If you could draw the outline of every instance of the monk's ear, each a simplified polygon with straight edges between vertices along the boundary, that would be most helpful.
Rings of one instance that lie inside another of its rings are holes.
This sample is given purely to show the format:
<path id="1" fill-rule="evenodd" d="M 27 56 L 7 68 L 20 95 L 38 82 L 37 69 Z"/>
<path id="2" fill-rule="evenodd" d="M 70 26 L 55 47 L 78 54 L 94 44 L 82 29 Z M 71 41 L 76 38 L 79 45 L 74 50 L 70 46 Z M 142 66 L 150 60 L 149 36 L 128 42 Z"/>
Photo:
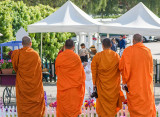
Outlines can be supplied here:
<path id="1" fill-rule="evenodd" d="M 133 46 L 135 43 L 135 39 L 132 40 Z"/>
<path id="2" fill-rule="evenodd" d="M 32 42 L 30 42 L 30 47 L 32 47 Z"/>
<path id="3" fill-rule="evenodd" d="M 75 50 L 75 46 L 74 47 L 73 45 L 72 50 Z"/>
<path id="4" fill-rule="evenodd" d="M 102 43 L 102 48 L 104 51 L 104 47 Z"/>

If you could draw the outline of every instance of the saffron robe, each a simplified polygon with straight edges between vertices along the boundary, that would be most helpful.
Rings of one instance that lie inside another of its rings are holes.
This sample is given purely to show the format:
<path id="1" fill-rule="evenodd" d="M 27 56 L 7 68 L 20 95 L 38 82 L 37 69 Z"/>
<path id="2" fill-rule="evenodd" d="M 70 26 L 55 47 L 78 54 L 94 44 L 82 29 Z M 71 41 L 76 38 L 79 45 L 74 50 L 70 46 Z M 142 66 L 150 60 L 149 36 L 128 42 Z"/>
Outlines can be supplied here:
<path id="1" fill-rule="evenodd" d="M 107 49 L 103 51 L 96 54 L 93 58 L 91 66 L 92 74 L 93 84 L 97 86 L 98 97 L 96 101 L 96 110 L 99 116 L 102 117 L 115 117 L 116 114 L 119 109 L 121 109 L 122 105 L 122 101 L 124 101 L 124 96 L 122 90 L 121 92 L 120 83 L 120 78 L 119 63 L 119 59 L 120 59 L 119 55 L 115 52 L 109 49 Z"/>
<path id="2" fill-rule="evenodd" d="M 79 56 L 71 50 L 68 49 L 63 52 L 64 53 L 59 54 L 56 60 L 55 69 L 56 67 L 57 82 L 57 117 L 77 117 L 80 113 L 81 115 L 81 105 L 82 107 L 85 91 L 85 76 L 84 69 Z"/>
<path id="3" fill-rule="evenodd" d="M 16 97 L 17 107 L 18 117 L 43 117 L 45 109 L 44 91 L 43 88 L 42 79 L 42 75 L 41 60 L 37 52 L 35 52 L 32 48 L 26 47 L 23 48 L 18 50 L 13 51 L 11 58 L 12 60 L 13 67 L 16 73 Z"/>
<path id="4" fill-rule="evenodd" d="M 122 73 L 123 84 L 127 84 L 129 92 L 128 94 L 127 92 L 128 107 L 130 114 L 131 117 L 156 117 L 155 103 L 154 99 L 153 86 L 153 61 L 151 51 L 146 47 L 145 47 L 143 43 L 138 43 L 125 49 L 123 53 L 122 57 L 120 61 L 119 68 Z"/>

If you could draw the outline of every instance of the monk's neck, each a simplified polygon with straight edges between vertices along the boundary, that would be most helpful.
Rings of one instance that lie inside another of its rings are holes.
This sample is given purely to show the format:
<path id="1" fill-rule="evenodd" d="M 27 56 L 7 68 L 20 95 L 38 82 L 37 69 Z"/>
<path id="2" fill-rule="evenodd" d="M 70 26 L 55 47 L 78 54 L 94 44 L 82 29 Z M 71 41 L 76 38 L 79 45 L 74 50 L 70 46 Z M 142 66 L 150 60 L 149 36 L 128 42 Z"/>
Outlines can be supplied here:
<path id="1" fill-rule="evenodd" d="M 21 49 L 27 49 L 32 47 L 25 46 Z"/>
<path id="2" fill-rule="evenodd" d="M 142 42 L 138 42 L 134 44 L 132 45 L 139 45 L 144 44 Z"/>
<path id="3" fill-rule="evenodd" d="M 102 50 L 106 51 L 104 50 L 109 50 L 111 48 L 105 48 Z"/>
<path id="4" fill-rule="evenodd" d="M 65 51 L 74 51 L 71 49 L 65 49 Z"/>
<path id="5" fill-rule="evenodd" d="M 29 46 L 23 46 L 23 48 L 32 48 Z"/>

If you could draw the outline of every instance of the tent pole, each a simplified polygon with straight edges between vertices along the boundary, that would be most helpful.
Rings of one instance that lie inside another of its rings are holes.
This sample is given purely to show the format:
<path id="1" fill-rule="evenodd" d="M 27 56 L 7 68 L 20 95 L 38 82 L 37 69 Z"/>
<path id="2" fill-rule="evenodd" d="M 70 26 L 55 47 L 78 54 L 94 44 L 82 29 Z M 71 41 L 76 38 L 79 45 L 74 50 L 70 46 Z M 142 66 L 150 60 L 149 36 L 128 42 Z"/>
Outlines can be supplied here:
<path id="1" fill-rule="evenodd" d="M 42 32 L 41 34 L 41 62 L 42 60 Z"/>
<path id="2" fill-rule="evenodd" d="M 2 55 L 3 51 L 3 47 L 1 45 L 1 61 L 3 58 L 3 53 Z"/>
<path id="3" fill-rule="evenodd" d="M 109 38 L 109 33 L 107 33 L 107 38 Z"/>
<path id="4" fill-rule="evenodd" d="M 100 37 L 99 39 L 99 33 L 97 33 L 97 50 L 99 53 L 99 41 Z"/>
<path id="5" fill-rule="evenodd" d="M 133 43 L 133 35 L 130 35 L 130 44 L 132 47 Z"/>

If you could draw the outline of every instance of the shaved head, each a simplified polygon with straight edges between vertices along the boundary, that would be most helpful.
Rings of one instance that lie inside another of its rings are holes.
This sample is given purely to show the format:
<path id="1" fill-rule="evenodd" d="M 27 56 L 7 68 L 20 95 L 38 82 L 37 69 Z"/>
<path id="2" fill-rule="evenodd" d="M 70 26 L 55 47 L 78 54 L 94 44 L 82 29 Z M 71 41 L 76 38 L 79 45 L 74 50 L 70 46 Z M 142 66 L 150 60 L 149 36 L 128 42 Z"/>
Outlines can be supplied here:
<path id="1" fill-rule="evenodd" d="M 28 36 L 24 36 L 22 39 L 22 44 L 24 47 L 28 47 L 32 45 L 31 44 L 32 42 L 30 37 Z"/>
<path id="2" fill-rule="evenodd" d="M 70 49 L 74 48 L 75 45 L 73 40 L 72 39 L 68 39 L 67 41 L 66 39 L 65 45 L 65 49 Z"/>
<path id="3" fill-rule="evenodd" d="M 135 43 L 142 42 L 142 40 L 143 40 L 141 35 L 139 34 L 135 34 L 133 37 L 133 41 L 135 41 Z"/>
<path id="4" fill-rule="evenodd" d="M 105 49 L 112 47 L 111 46 L 111 40 L 109 38 L 105 38 L 104 40 L 103 38 L 102 44 Z"/>

